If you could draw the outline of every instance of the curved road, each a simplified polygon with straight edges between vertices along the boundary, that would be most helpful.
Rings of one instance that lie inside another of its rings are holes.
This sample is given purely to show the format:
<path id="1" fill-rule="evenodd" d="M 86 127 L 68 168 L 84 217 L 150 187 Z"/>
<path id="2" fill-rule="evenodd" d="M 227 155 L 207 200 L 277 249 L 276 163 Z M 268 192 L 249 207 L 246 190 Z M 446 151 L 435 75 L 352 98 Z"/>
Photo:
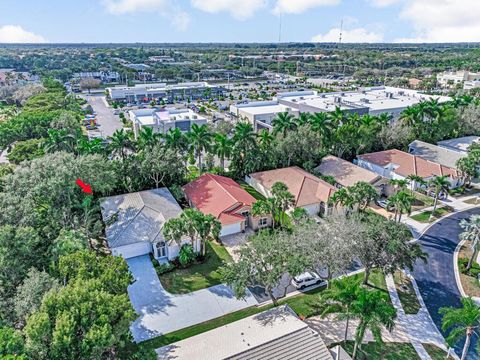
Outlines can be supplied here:
<path id="1" fill-rule="evenodd" d="M 480 207 L 456 213 L 451 216 L 441 220 L 432 226 L 420 237 L 419 242 L 423 249 L 429 256 L 428 263 L 418 262 L 415 267 L 413 274 L 418 284 L 422 296 L 429 312 L 437 327 L 441 330 L 441 315 L 438 314 L 438 310 L 442 307 L 457 307 L 461 306 L 460 300 L 461 296 L 460 292 L 457 286 L 454 272 L 453 257 L 454 252 L 459 242 L 459 235 L 462 231 L 459 225 L 460 220 L 468 217 L 473 214 L 480 214 Z M 477 340 L 475 338 L 470 347 L 470 351 L 467 357 L 470 360 L 478 359 L 475 349 Z M 457 354 L 461 354 L 461 350 L 463 343 L 462 341 L 456 348 Z"/>

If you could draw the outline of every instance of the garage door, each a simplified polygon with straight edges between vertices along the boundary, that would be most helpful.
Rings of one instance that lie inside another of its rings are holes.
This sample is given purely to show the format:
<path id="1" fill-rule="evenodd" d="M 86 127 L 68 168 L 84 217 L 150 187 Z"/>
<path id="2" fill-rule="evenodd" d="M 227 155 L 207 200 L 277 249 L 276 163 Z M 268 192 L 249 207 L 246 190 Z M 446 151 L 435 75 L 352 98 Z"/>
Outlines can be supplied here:
<path id="1" fill-rule="evenodd" d="M 115 256 L 121 256 L 125 258 L 129 258 L 144 255 L 150 253 L 151 249 L 151 244 L 147 242 L 140 242 L 142 243 L 137 243 L 120 247 L 113 248 L 111 253 Z"/>
<path id="2" fill-rule="evenodd" d="M 220 236 L 224 236 L 241 232 L 241 222 L 233 224 L 231 224 L 222 226 L 222 229 L 220 233 Z"/>

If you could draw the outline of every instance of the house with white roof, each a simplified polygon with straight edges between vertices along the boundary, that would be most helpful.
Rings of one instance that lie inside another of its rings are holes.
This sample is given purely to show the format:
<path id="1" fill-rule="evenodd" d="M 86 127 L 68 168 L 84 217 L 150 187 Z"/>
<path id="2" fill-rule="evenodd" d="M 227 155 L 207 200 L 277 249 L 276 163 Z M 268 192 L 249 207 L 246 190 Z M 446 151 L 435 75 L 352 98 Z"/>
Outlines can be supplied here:
<path id="1" fill-rule="evenodd" d="M 467 136 L 458 138 L 450 139 L 438 142 L 437 145 L 441 147 L 449 150 L 458 152 L 463 154 L 467 154 L 469 147 L 473 144 L 480 144 L 480 136 Z"/>
<path id="2" fill-rule="evenodd" d="M 155 258 L 161 260 L 171 260 L 177 257 L 180 249 L 180 245 L 191 242 L 185 238 L 181 244 L 165 240 L 162 233 L 164 224 L 170 219 L 180 216 L 182 210 L 173 196 L 167 188 L 160 188 L 140 192 L 124 194 L 105 198 L 101 200 L 101 207 L 102 217 L 105 224 L 105 230 L 108 245 L 113 255 L 129 258 L 152 253 Z M 193 246 L 197 252 L 200 248 L 198 241 Z"/>

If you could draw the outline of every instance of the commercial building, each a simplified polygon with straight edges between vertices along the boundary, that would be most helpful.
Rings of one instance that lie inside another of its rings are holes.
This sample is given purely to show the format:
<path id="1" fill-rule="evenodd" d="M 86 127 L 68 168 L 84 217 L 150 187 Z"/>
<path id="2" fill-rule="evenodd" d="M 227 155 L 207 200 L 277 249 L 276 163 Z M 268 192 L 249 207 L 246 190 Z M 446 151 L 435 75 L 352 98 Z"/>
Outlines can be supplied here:
<path id="1" fill-rule="evenodd" d="M 239 119 L 247 119 L 254 127 L 255 131 L 263 129 L 271 129 L 272 121 L 276 118 L 279 113 L 287 112 L 295 116 L 300 115 L 298 110 L 286 105 L 280 104 L 276 101 L 263 101 L 261 102 L 254 102 L 243 104 L 230 105 L 230 112 Z"/>
<path id="2" fill-rule="evenodd" d="M 295 115 L 302 113 L 334 112 L 337 107 L 347 113 L 378 115 L 388 113 L 395 119 L 408 107 L 432 99 L 437 99 L 440 103 L 450 101 L 450 97 L 444 96 L 428 95 L 415 90 L 381 86 L 383 87 L 362 88 L 357 91 L 344 91 L 325 93 L 320 93 L 316 91 L 302 91 L 281 93 L 272 101 L 232 105 L 230 110 L 236 117 L 248 119 L 257 128 L 261 126 L 268 128 L 278 113 L 287 111 Z"/>
<path id="3" fill-rule="evenodd" d="M 222 88 L 210 85 L 205 82 L 189 82 L 187 83 L 183 83 L 168 85 L 165 83 L 159 83 L 137 84 L 134 86 L 120 86 L 110 87 L 105 90 L 107 90 L 109 99 L 113 101 L 119 101 L 129 103 L 147 103 L 153 100 L 162 100 L 168 102 L 200 99 L 209 96 L 216 96 L 222 94 L 224 90 Z"/>
<path id="4" fill-rule="evenodd" d="M 79 81 L 83 79 L 87 79 L 91 78 L 99 80 L 103 83 L 114 83 L 119 81 L 120 77 L 119 73 L 114 71 L 110 72 L 101 71 L 98 71 L 94 72 L 79 72 L 74 74 L 73 77 L 74 79 Z"/>
<path id="5" fill-rule="evenodd" d="M 179 360 L 202 359 L 216 360 L 231 359 L 243 360 L 252 359 L 260 359 L 271 360 L 275 359 L 298 360 L 314 359 L 319 360 L 333 360 L 333 356 L 328 349 L 320 334 L 311 328 L 304 322 L 297 317 L 293 310 L 285 305 L 231 323 L 163 347 L 156 350 L 159 360 L 175 359 Z"/>
<path id="6" fill-rule="evenodd" d="M 440 86 L 444 88 L 451 88 L 456 87 L 460 84 L 468 83 L 470 87 L 472 82 L 480 82 L 480 73 L 475 73 L 467 71 L 461 70 L 463 71 L 448 71 L 441 73 L 437 75 L 437 80 Z"/>
<path id="7" fill-rule="evenodd" d="M 190 131 L 192 125 L 196 124 L 200 126 L 207 123 L 207 119 L 201 116 L 189 109 L 177 109 L 173 108 L 169 109 L 163 109 L 152 108 L 148 109 L 132 110 L 128 112 L 129 119 L 131 120 L 135 138 L 137 138 L 142 127 L 151 127 L 155 133 L 161 133 L 163 134 L 167 132 L 171 129 L 179 128 L 182 132 L 186 132 Z"/>

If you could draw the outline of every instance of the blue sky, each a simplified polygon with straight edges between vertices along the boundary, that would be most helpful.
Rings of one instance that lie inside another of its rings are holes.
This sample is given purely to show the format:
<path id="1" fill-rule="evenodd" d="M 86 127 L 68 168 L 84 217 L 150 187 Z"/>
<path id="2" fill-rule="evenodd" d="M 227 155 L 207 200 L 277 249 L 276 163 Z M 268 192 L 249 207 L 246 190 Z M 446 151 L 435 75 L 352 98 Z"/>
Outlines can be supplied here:
<path id="1" fill-rule="evenodd" d="M 40 0 L 1 0 L 0 5 L 0 43 L 5 42 L 274 42 L 278 41 L 279 16 L 282 15 L 282 41 L 334 41 L 338 40 L 340 23 L 343 18 L 344 42 L 445 42 L 480 41 L 480 0 Z"/>

